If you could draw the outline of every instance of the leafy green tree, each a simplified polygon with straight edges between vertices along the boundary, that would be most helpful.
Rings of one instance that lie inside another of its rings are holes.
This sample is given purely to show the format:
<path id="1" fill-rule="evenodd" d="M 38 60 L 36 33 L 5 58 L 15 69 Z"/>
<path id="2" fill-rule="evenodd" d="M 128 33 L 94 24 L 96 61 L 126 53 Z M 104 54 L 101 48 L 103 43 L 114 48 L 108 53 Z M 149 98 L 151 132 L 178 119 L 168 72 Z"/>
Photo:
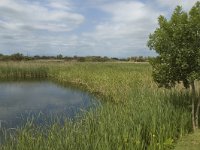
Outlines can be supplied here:
<path id="1" fill-rule="evenodd" d="M 191 9 L 188 13 L 183 11 L 181 6 L 177 6 L 172 15 L 170 19 L 166 19 L 163 15 L 158 18 L 159 27 L 154 31 L 154 33 L 149 36 L 148 46 L 151 50 L 155 50 L 158 55 L 155 59 L 150 62 L 153 68 L 153 79 L 157 82 L 160 87 L 164 87 L 169 88 L 174 87 L 178 83 L 183 83 L 184 87 L 191 89 L 192 97 L 192 122 L 194 131 L 198 126 L 198 119 L 200 103 L 200 98 L 196 105 L 195 101 L 198 97 L 196 92 L 195 81 L 200 79 L 200 2 L 197 2 Z"/>

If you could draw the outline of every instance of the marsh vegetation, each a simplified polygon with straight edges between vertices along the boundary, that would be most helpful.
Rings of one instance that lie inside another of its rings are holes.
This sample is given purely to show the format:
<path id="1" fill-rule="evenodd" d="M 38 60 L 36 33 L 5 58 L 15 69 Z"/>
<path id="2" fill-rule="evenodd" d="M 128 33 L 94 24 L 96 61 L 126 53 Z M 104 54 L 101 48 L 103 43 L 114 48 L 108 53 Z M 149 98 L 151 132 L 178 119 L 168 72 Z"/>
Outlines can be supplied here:
<path id="1" fill-rule="evenodd" d="M 179 138 L 192 130 L 191 119 L 191 108 L 187 106 L 190 103 L 189 98 L 189 93 L 185 92 L 181 85 L 169 90 L 162 88 L 158 88 L 151 76 L 151 66 L 146 63 L 132 64 L 134 63 L 53 63 L 21 62 L 15 63 L 11 62 L 3 63 L 0 63 L 0 80 L 21 79 L 45 78 L 63 85 L 70 85 L 87 91 L 99 98 L 104 104 L 94 110 L 85 111 L 83 116 L 74 120 L 66 119 L 63 126 L 56 122 L 52 125 L 47 127 L 38 126 L 29 122 L 24 126 L 17 129 L 14 135 L 10 134 L 6 135 L 7 140 L 5 144 L 1 146 L 1 149 L 15 149 L 19 150 L 24 149 L 86 149 L 137 149 L 164 149 L 173 148 L 174 144 Z M 4 135 L 6 130 L 3 131 Z"/>

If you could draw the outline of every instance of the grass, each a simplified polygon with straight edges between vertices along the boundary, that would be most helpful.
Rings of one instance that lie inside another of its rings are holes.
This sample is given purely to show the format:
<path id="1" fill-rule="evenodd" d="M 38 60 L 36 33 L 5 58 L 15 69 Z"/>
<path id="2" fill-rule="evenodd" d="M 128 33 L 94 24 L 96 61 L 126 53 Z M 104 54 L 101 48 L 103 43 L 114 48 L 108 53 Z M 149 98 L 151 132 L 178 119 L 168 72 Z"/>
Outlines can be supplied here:
<path id="1" fill-rule="evenodd" d="M 30 123 L 19 129 L 18 128 L 15 136 L 8 136 L 7 142 L 0 148 L 4 150 L 10 150 L 14 149 L 18 150 L 33 149 L 39 150 L 60 149 L 74 149 L 72 150 L 87 149 L 107 150 L 114 149 L 132 149 L 137 150 L 147 149 L 151 150 L 168 149 L 174 148 L 175 141 L 191 131 L 191 123 L 190 108 L 188 108 L 189 101 L 189 95 L 180 89 L 167 90 L 165 89 L 158 89 L 151 77 L 151 68 L 149 64 L 107 63 L 49 63 L 25 62 L 15 63 L 10 62 L 6 63 L 0 63 L 0 80 L 39 78 L 46 78 L 55 81 L 60 84 L 75 86 L 86 90 L 95 95 L 104 102 L 104 105 L 98 108 L 94 111 L 89 111 L 80 119 L 78 116 L 76 121 L 71 121 L 66 118 L 65 125 L 62 126 L 57 123 L 49 127 L 43 128 Z"/>
<path id="2" fill-rule="evenodd" d="M 182 138 L 180 140 L 175 149 L 176 150 L 199 150 L 200 148 L 200 131 L 199 131 L 197 132 L 196 132 L 192 134 L 185 136 Z"/>

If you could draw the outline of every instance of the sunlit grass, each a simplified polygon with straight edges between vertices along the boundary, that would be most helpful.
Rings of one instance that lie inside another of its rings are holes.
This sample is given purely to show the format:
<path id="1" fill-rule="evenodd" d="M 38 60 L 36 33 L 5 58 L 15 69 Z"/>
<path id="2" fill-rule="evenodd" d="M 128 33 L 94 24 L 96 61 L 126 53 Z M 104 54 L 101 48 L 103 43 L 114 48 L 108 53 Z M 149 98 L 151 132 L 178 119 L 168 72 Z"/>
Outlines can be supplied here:
<path id="1" fill-rule="evenodd" d="M 64 85 L 70 85 L 75 86 L 94 94 L 105 103 L 95 110 L 87 111 L 81 119 L 79 118 L 75 121 L 66 120 L 64 127 L 56 123 L 48 128 L 43 128 L 30 124 L 22 128 L 17 130 L 17 135 L 11 137 L 7 141 L 1 148 L 6 150 L 9 149 L 18 149 L 16 150 L 29 149 L 45 150 L 54 149 L 100 149 L 104 150 L 117 149 L 164 149 L 173 148 L 174 141 L 191 130 L 190 119 L 190 111 L 188 107 L 188 94 L 183 92 L 178 92 L 174 89 L 170 91 L 163 89 L 158 89 L 151 77 L 151 68 L 149 64 L 107 63 L 47 63 L 28 62 L 14 63 L 0 63 L 0 76 L 1 80 L 15 79 L 42 78 L 47 78 Z"/>
<path id="2" fill-rule="evenodd" d="M 200 148 L 200 131 L 196 131 L 195 133 L 187 135 L 188 136 L 185 136 L 179 140 L 179 142 L 176 147 L 175 150 L 199 150 Z"/>

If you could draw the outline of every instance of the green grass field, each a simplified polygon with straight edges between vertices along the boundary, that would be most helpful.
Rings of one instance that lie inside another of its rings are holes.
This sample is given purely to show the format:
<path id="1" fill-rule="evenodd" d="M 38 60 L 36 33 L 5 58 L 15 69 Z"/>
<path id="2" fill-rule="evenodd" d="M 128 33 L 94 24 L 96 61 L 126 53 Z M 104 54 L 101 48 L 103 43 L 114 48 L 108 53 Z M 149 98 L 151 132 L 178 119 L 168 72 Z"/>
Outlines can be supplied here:
<path id="1" fill-rule="evenodd" d="M 56 149 L 63 150 L 69 149 L 76 150 L 89 150 L 87 149 L 96 150 L 122 150 L 126 149 L 135 150 L 140 150 L 145 149 L 154 150 L 173 149 L 176 142 L 180 138 L 191 131 L 191 118 L 189 104 L 189 95 L 180 87 L 171 90 L 167 90 L 162 88 L 158 88 L 151 78 L 151 69 L 150 65 L 146 63 L 142 64 L 124 63 L 66 63 L 62 62 L 52 63 L 22 62 L 18 63 L 8 62 L 6 63 L 0 62 L 0 80 L 4 81 L 12 79 L 18 79 L 47 78 L 60 84 L 78 87 L 91 93 L 96 95 L 100 101 L 104 102 L 103 106 L 85 113 L 83 117 L 73 121 L 66 119 L 64 127 L 56 123 L 50 127 L 44 128 L 29 124 L 17 130 L 17 134 L 13 136 L 8 136 L 7 142 L 0 148 L 3 150 L 46 150 Z"/>

